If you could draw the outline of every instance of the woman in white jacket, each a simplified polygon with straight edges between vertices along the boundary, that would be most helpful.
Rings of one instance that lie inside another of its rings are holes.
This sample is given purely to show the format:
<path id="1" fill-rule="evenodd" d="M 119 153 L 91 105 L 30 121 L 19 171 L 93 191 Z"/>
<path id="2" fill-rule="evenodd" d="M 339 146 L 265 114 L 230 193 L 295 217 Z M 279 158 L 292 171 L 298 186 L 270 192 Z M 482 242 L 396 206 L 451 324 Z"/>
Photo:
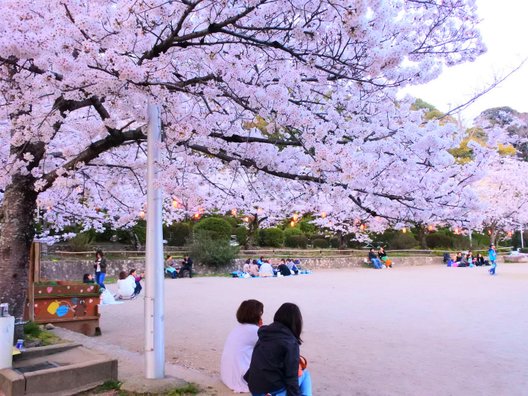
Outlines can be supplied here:
<path id="1" fill-rule="evenodd" d="M 118 290 L 116 296 L 117 299 L 129 299 L 133 296 L 136 285 L 134 276 L 130 275 L 127 276 L 126 272 L 122 271 L 119 274 L 119 279 L 117 283 Z"/>
<path id="2" fill-rule="evenodd" d="M 263 304 L 256 300 L 251 299 L 242 302 L 237 311 L 236 316 L 239 323 L 231 332 L 227 338 L 224 347 L 221 359 L 221 370 L 220 368 L 222 382 L 229 388 L 238 393 L 245 393 L 249 392 L 247 383 L 243 378 L 249 367 L 254 347 L 258 339 L 257 331 L 262 324 Z"/>

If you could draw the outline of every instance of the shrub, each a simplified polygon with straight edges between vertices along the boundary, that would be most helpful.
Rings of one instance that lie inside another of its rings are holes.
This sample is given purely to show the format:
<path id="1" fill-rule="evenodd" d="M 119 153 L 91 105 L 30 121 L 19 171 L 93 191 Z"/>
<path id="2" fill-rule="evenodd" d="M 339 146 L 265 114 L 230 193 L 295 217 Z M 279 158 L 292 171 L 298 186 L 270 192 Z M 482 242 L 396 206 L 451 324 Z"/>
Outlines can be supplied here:
<path id="1" fill-rule="evenodd" d="M 394 236 L 390 241 L 389 245 L 391 249 L 411 249 L 417 246 L 419 242 L 415 238 L 413 234 L 409 233 L 398 232 Z"/>
<path id="2" fill-rule="evenodd" d="M 445 248 L 449 249 L 454 247 L 454 241 L 452 237 L 448 235 L 441 233 L 433 233 L 427 235 L 426 238 L 427 246 L 432 249 Z"/>
<path id="3" fill-rule="evenodd" d="M 194 227 L 194 234 L 198 233 L 205 232 L 213 239 L 218 240 L 224 240 L 229 241 L 232 232 L 232 228 L 230 224 L 225 220 L 221 218 L 212 217 L 206 218 L 198 222 Z"/>
<path id="4" fill-rule="evenodd" d="M 304 218 L 300 221 L 299 226 L 300 229 L 304 234 L 309 235 L 314 234 L 317 230 L 317 228 L 315 224 L 311 223 L 312 219 L 313 220 L 310 216 L 309 218 Z"/>
<path id="5" fill-rule="evenodd" d="M 182 223 L 175 223 L 169 226 L 164 229 L 164 236 L 170 246 L 184 246 L 191 234 L 192 230 L 191 226 L 187 223 L 180 222 Z"/>
<path id="6" fill-rule="evenodd" d="M 241 226 L 235 228 L 234 233 L 235 234 L 240 245 L 244 245 L 247 243 L 248 235 L 248 231 L 246 227 Z"/>
<path id="7" fill-rule="evenodd" d="M 289 247 L 296 248 L 306 248 L 308 243 L 308 238 L 301 234 L 299 235 L 294 235 L 289 238 L 289 241 L 290 245 L 286 245 Z"/>
<path id="8" fill-rule="evenodd" d="M 209 230 L 199 230 L 197 233 L 195 229 L 193 241 L 189 248 L 191 257 L 198 263 L 211 267 L 220 267 L 229 265 L 235 258 L 238 252 L 239 248 L 230 246 L 228 239 L 220 238 L 214 238 Z"/>
<path id="9" fill-rule="evenodd" d="M 321 238 L 317 238 L 312 241 L 313 248 L 328 248 L 330 247 L 330 243 L 327 239 Z"/>
<path id="10" fill-rule="evenodd" d="M 338 249 L 340 246 L 340 242 L 339 238 L 335 237 L 334 237 L 330 239 L 329 243 L 331 248 Z"/>
<path id="11" fill-rule="evenodd" d="M 68 240 L 68 245 L 72 251 L 86 251 L 90 250 L 91 245 L 94 240 L 94 238 L 92 234 L 88 232 L 81 232 L 74 237 Z"/>
<path id="12" fill-rule="evenodd" d="M 297 247 L 297 242 L 295 238 L 294 237 L 298 236 L 303 235 L 303 232 L 298 228 L 289 227 L 285 229 L 284 234 L 284 244 L 288 247 Z"/>
<path id="13" fill-rule="evenodd" d="M 284 234 L 282 230 L 273 226 L 272 228 L 262 229 L 260 230 L 258 235 L 259 237 L 259 242 L 260 246 L 275 247 L 281 247 L 284 241 Z"/>

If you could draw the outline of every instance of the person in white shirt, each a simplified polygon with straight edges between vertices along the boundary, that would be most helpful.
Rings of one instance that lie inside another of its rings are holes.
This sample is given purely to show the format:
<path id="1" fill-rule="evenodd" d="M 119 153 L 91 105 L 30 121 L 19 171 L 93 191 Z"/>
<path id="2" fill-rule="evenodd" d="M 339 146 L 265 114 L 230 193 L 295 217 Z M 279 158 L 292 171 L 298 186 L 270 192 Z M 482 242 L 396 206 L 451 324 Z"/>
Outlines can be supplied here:
<path id="1" fill-rule="evenodd" d="M 272 266 L 269 262 L 263 262 L 260 267 L 259 272 L 259 276 L 262 277 L 273 277 L 274 275 L 273 267 Z"/>
<path id="2" fill-rule="evenodd" d="M 119 279 L 117 283 L 118 289 L 116 296 L 116 298 L 121 299 L 129 299 L 133 297 L 136 284 L 135 279 L 133 275 L 129 275 L 127 276 L 126 272 L 122 271 L 119 274 Z"/>
<path id="3" fill-rule="evenodd" d="M 221 366 L 220 370 L 222 382 L 229 388 L 237 393 L 245 393 L 249 392 L 247 383 L 243 378 L 249 367 L 254 347 L 258 339 L 257 331 L 262 324 L 262 317 L 264 308 L 262 302 L 251 299 L 242 302 L 236 313 L 236 317 L 239 324 L 231 331 L 226 340 L 221 359 Z"/>

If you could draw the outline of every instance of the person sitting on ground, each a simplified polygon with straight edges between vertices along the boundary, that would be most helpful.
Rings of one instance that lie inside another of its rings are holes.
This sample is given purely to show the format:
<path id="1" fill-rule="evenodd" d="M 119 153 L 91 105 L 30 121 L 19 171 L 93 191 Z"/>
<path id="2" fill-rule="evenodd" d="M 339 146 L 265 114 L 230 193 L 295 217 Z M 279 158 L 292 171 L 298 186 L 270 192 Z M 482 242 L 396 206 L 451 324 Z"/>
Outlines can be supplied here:
<path id="1" fill-rule="evenodd" d="M 95 281 L 93 275 L 88 273 L 85 273 L 83 276 L 83 283 L 88 284 L 95 284 Z"/>
<path id="2" fill-rule="evenodd" d="M 260 266 L 264 263 L 264 259 L 262 255 L 259 259 L 257 259 L 256 263 L 258 266 L 260 270 Z"/>
<path id="3" fill-rule="evenodd" d="M 475 259 L 475 265 L 478 266 L 490 265 L 488 261 L 486 260 L 485 260 L 484 256 L 480 253 L 478 253 Z"/>
<path id="4" fill-rule="evenodd" d="M 249 392 L 247 383 L 243 378 L 249 367 L 254 347 L 258 339 L 257 331 L 262 324 L 262 318 L 264 307 L 260 301 L 251 299 L 242 302 L 236 313 L 236 318 L 239 323 L 229 334 L 225 342 L 222 354 L 220 372 L 222 382 L 229 388 L 235 392 L 244 393 Z"/>
<path id="5" fill-rule="evenodd" d="M 474 260 L 473 255 L 471 250 L 469 250 L 465 256 L 465 258 L 467 262 L 470 267 L 474 267 Z"/>
<path id="6" fill-rule="evenodd" d="M 144 275 L 144 274 L 138 275 L 135 269 L 131 269 L 133 270 L 130 270 L 129 275 L 133 276 L 135 282 L 135 286 L 134 293 L 132 297 L 133 298 L 137 297 L 140 293 L 142 289 L 142 287 L 140 281 L 143 279 Z"/>
<path id="7" fill-rule="evenodd" d="M 296 275 L 298 275 L 301 269 L 301 264 L 299 259 L 295 259 L 294 261 L 293 259 L 293 265 L 291 269 L 292 273 Z"/>
<path id="8" fill-rule="evenodd" d="M 376 253 L 374 248 L 370 248 L 368 255 L 368 258 L 371 262 L 374 267 L 374 268 L 379 269 L 383 268 L 383 266 L 380 259 L 378 257 Z"/>
<path id="9" fill-rule="evenodd" d="M 392 268 L 392 260 L 388 258 L 388 256 L 384 248 L 382 247 L 380 247 L 378 251 L 378 257 L 381 261 L 383 265 L 388 268 Z"/>
<path id="10" fill-rule="evenodd" d="M 279 273 L 283 276 L 289 276 L 292 274 L 291 271 L 286 264 L 286 261 L 283 259 L 281 259 L 281 261 L 278 267 L 278 269 Z"/>
<path id="11" fill-rule="evenodd" d="M 259 277 L 273 277 L 274 275 L 273 267 L 272 266 L 269 262 L 270 261 L 264 261 L 261 265 L 259 269 Z"/>
<path id="12" fill-rule="evenodd" d="M 462 252 L 457 252 L 457 254 L 455 260 L 457 264 L 458 267 L 468 267 L 469 265 L 466 259 L 465 255 L 462 254 Z"/>
<path id="13" fill-rule="evenodd" d="M 302 316 L 298 306 L 292 303 L 285 303 L 275 312 L 274 321 L 271 325 L 261 327 L 258 331 L 258 341 L 253 351 L 249 368 L 244 377 L 253 396 L 262 396 L 269 394 L 276 396 L 312 396 L 311 376 L 306 367 L 306 359 L 301 358 L 299 346 L 302 342 L 301 336 L 303 324 Z"/>
<path id="14" fill-rule="evenodd" d="M 166 257 L 165 264 L 165 272 L 173 279 L 177 278 L 178 272 L 175 261 L 171 255 L 167 255 Z"/>
<path id="15" fill-rule="evenodd" d="M 189 278 L 192 278 L 192 270 L 193 260 L 188 256 L 190 255 L 185 255 L 183 260 L 182 262 L 182 266 L 180 269 L 179 274 L 182 275 L 183 275 L 185 271 L 188 271 L 189 275 Z"/>
<path id="16" fill-rule="evenodd" d="M 249 257 L 245 262 L 242 268 L 242 272 L 245 274 L 250 274 L 251 259 Z"/>
<path id="17" fill-rule="evenodd" d="M 134 293 L 136 285 L 134 276 L 129 273 L 128 277 L 125 271 L 121 271 L 119 274 L 119 278 L 117 284 L 118 289 L 116 295 L 116 299 L 129 299 L 133 298 Z"/>
<path id="18" fill-rule="evenodd" d="M 249 273 L 251 277 L 258 277 L 259 275 L 259 267 L 256 262 L 256 260 L 252 260 L 252 261 L 249 267 Z"/>

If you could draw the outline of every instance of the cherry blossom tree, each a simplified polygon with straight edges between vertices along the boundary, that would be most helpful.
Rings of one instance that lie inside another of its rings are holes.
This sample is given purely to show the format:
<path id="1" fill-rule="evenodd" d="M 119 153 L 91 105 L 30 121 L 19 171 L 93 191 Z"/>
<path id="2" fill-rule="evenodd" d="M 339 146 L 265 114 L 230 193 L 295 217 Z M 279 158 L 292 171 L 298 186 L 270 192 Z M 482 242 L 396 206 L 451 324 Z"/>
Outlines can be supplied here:
<path id="1" fill-rule="evenodd" d="M 476 27 L 478 20 L 473 0 L 193 0 L 106 0 L 76 1 L 4 0 L 0 5 L 0 85 L 2 114 L 0 160 L 1 217 L 0 222 L 0 300 L 14 304 L 16 316 L 21 315 L 26 288 L 28 253 L 33 238 L 36 213 L 57 229 L 74 222 L 97 228 L 106 223 L 120 228 L 134 223 L 144 206 L 144 184 L 146 103 L 153 100 L 163 108 L 164 152 L 162 185 L 166 193 L 165 214 L 168 222 L 193 211 L 262 208 L 271 219 L 279 211 L 327 211 L 336 223 L 356 218 L 366 218 L 380 226 L 410 217 L 424 221 L 439 211 L 453 212 L 467 203 L 464 195 L 454 198 L 452 194 L 477 177 L 479 169 L 475 164 L 458 165 L 447 150 L 457 145 L 461 137 L 455 127 L 434 121 L 424 124 L 420 113 L 411 109 L 412 99 L 396 101 L 397 89 L 409 84 L 424 83 L 438 76 L 444 66 L 473 60 L 485 50 Z"/>

